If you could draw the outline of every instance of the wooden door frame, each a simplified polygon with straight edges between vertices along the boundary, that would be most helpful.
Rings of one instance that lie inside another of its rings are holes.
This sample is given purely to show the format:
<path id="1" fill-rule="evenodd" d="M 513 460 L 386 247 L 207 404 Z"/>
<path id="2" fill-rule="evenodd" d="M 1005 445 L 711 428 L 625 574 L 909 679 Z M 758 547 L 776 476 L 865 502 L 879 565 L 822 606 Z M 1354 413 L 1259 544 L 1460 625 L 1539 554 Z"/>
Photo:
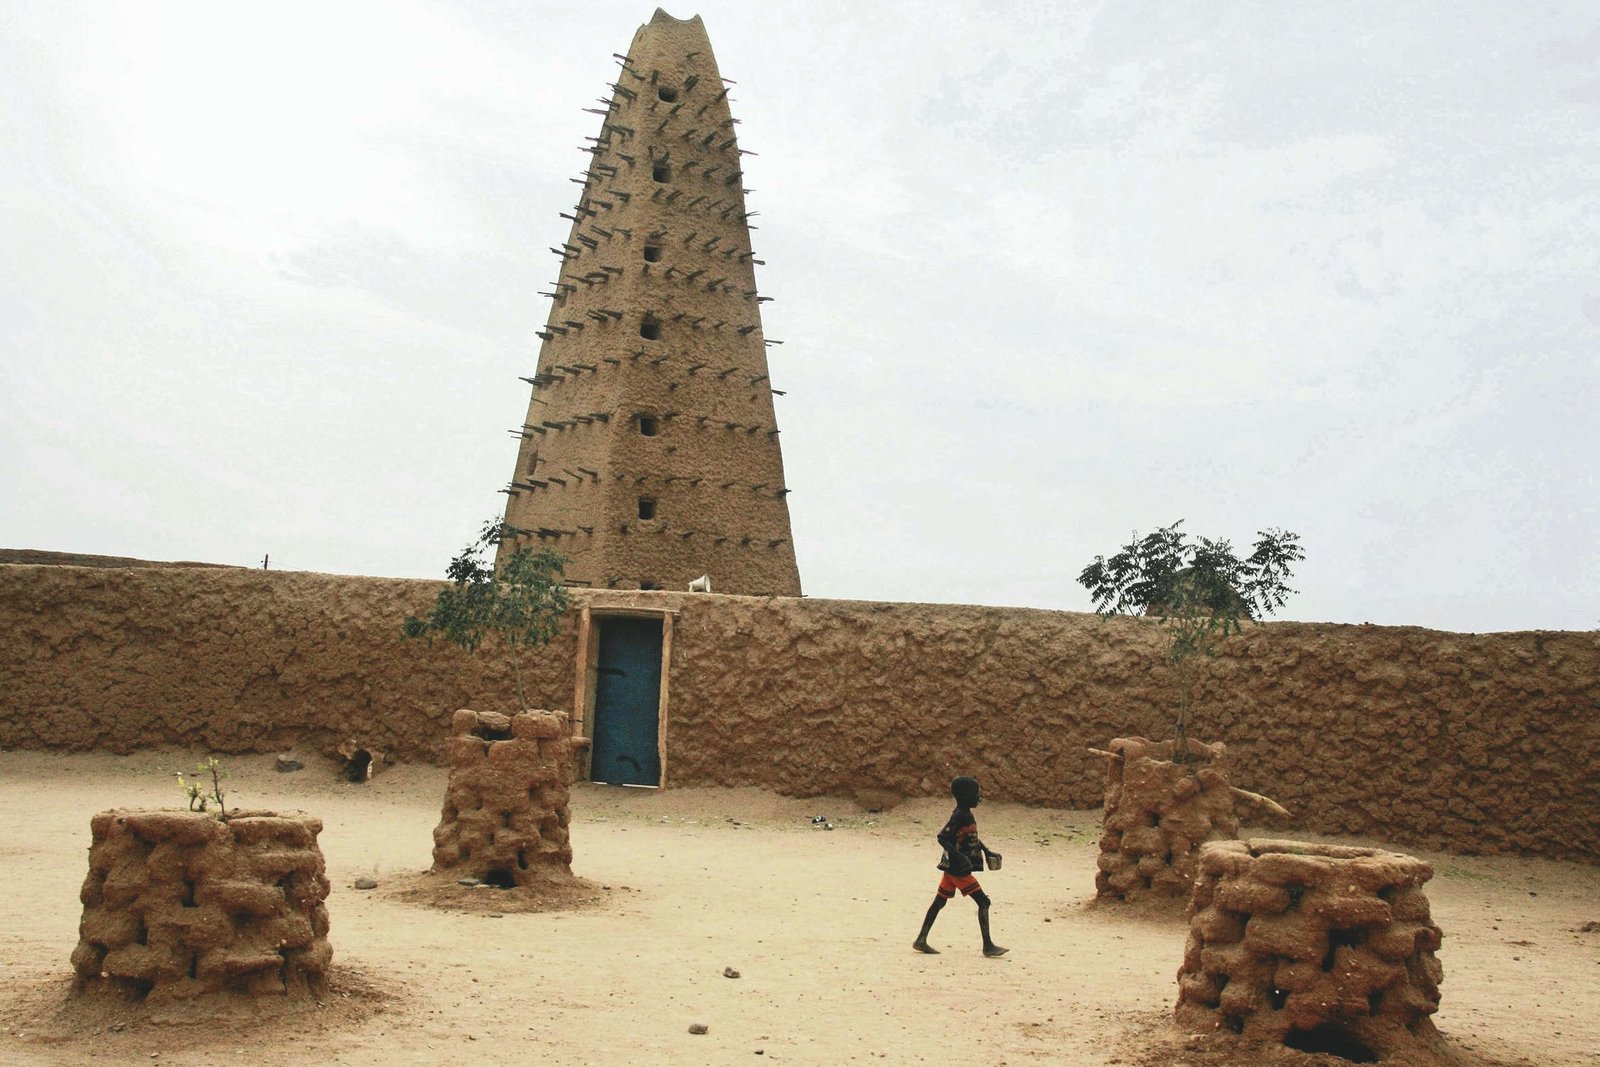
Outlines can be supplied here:
<path id="1" fill-rule="evenodd" d="M 595 608 L 586 604 L 580 610 L 575 669 L 573 737 L 580 740 L 582 751 L 579 772 L 582 780 L 590 780 L 592 772 L 593 724 L 599 645 L 594 635 L 594 623 L 609 618 L 641 618 L 660 619 L 662 623 L 661 675 L 658 699 L 658 727 L 657 746 L 660 771 L 656 788 L 666 788 L 668 779 L 667 734 L 669 716 L 670 666 L 674 624 L 678 610 L 622 607 Z"/>

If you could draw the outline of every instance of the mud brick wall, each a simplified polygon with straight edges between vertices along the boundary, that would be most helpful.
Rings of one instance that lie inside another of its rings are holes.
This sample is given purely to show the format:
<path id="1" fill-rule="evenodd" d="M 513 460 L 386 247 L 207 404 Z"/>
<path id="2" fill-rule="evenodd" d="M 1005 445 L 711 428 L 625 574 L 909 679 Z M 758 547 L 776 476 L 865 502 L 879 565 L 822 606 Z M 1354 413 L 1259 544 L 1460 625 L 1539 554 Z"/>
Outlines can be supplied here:
<path id="1" fill-rule="evenodd" d="M 1423 887 L 1433 874 L 1431 866 L 1415 858 L 1382 850 L 1253 839 L 1209 844 L 1202 849 L 1190 909 L 1190 932 L 1180 973 L 1177 1019 L 1197 1031 L 1228 1029 L 1248 1040 L 1290 1044 L 1297 1048 L 1336 1047 L 1353 1037 L 1367 1053 L 1400 1056 L 1434 1033 L 1430 1016 L 1438 1010 L 1443 970 L 1435 954 L 1442 940 Z"/>
<path id="2" fill-rule="evenodd" d="M 316 817 L 243 811 L 224 819 L 189 812 L 113 810 L 92 817 L 88 873 L 80 895 L 84 906 L 78 944 L 70 957 L 82 989 L 111 988 L 138 998 L 165 999 L 229 992 L 257 995 L 301 995 L 319 990 L 331 958 L 328 915 L 324 903 L 330 889 L 317 837 L 323 825 Z"/>
<path id="3" fill-rule="evenodd" d="M 513 715 L 462 709 L 455 711 L 449 747 L 449 777 L 440 822 L 434 831 L 433 870 L 469 875 L 503 886 L 528 884 L 551 874 L 571 874 L 569 783 L 573 775 L 575 747 L 568 717 L 559 712 L 533 711 Z"/>
<path id="4" fill-rule="evenodd" d="M 979 775 L 989 798 L 1071 808 L 1099 808 L 1105 783 L 1104 759 L 1086 751 L 1121 736 L 1169 737 L 1178 681 L 1163 658 L 1160 634 L 1136 621 L 1030 609 L 636 592 L 577 591 L 577 605 L 675 610 L 667 745 L 671 784 L 757 785 L 795 795 L 848 795 L 862 789 L 942 796 L 955 773 Z M 437 583 L 277 572 L 0 565 L 0 747 L 126 750 L 160 743 L 221 752 L 269 751 L 357 738 L 400 759 L 442 760 L 453 708 L 515 711 L 508 673 L 451 648 L 404 641 L 399 620 L 432 604 Z M 1233 784 L 1271 796 L 1295 815 L 1282 829 L 1361 835 L 1392 844 L 1600 859 L 1600 632 L 1536 632 L 1476 635 L 1404 628 L 1276 622 L 1235 637 L 1198 684 L 1191 728 L 1196 737 L 1227 742 Z M 568 622 L 554 644 L 523 659 L 532 706 L 571 708 L 577 628 Z"/>
<path id="5" fill-rule="evenodd" d="M 407 614 L 426 615 L 441 584 L 436 582 L 340 577 L 291 572 L 175 568 L 111 569 L 52 566 L 0 566 L 0 747 L 127 752 L 142 746 L 177 745 L 217 752 L 270 752 L 293 748 L 335 755 L 347 743 L 395 757 L 442 762 L 453 709 L 466 706 L 512 709 L 512 681 L 501 663 L 479 661 L 450 645 L 403 639 L 399 627 Z M 525 681 L 536 704 L 562 707 L 571 703 L 574 639 L 569 626 L 548 655 L 525 660 Z"/>

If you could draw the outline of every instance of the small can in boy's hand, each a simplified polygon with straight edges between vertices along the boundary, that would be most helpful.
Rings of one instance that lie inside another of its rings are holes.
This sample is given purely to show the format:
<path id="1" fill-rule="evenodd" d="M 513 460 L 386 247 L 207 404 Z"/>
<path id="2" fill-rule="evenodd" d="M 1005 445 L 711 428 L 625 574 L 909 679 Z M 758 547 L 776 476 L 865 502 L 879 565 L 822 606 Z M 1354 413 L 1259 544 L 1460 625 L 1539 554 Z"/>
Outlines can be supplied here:
<path id="1" fill-rule="evenodd" d="M 996 871 L 1001 870 L 1003 857 L 999 853 L 993 852 L 988 852 L 985 856 L 987 870 Z"/>

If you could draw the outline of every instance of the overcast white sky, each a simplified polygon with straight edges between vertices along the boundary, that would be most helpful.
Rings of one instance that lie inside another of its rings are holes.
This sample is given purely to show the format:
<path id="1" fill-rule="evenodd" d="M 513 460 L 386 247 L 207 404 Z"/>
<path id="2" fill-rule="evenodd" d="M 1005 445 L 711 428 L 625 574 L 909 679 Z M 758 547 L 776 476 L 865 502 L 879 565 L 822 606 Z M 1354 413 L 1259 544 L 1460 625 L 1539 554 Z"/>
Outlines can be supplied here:
<path id="1" fill-rule="evenodd" d="M 1308 552 L 1283 617 L 1472 630 L 1600 627 L 1600 5 L 1577 3 L 899 3 L 703 1 L 670 13 L 703 15 L 734 98 L 754 208 L 772 366 L 802 582 L 809 596 L 1089 609 L 1075 576 L 1091 558 L 1171 520 L 1245 546 L 1266 525 L 1298 531 Z M 393 576 L 432 577 L 503 503 L 521 420 L 551 279 L 592 114 L 649 2 L 9 2 L 0 29 L 0 546 L 88 552 Z"/>

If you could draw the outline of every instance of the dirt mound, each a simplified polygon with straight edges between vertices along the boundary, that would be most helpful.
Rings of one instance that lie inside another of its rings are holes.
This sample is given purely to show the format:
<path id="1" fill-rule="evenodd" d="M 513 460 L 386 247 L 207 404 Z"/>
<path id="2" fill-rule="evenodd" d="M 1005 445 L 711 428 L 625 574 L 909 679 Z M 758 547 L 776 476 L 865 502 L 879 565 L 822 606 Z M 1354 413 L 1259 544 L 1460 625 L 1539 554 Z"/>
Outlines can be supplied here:
<path id="1" fill-rule="evenodd" d="M 381 1014 L 406 1011 L 410 1003 L 395 978 L 357 967 L 341 966 L 332 971 L 318 996 L 309 999 L 259 998 L 244 994 L 223 994 L 166 1002 L 133 999 L 109 988 L 83 994 L 73 979 L 60 977 L 59 969 L 16 984 L 20 990 L 5 1001 L 7 1031 L 33 1046 L 52 1049 L 58 1062 L 82 1062 L 100 1056 L 120 1063 L 151 1059 L 181 1046 L 187 1054 L 233 1051 L 242 1047 L 277 1044 L 290 1032 L 303 1040 L 318 1041 L 349 1032 Z"/>
<path id="2" fill-rule="evenodd" d="M 513 887 L 500 887 L 482 881 L 467 886 L 452 874 L 426 871 L 387 878 L 378 892 L 402 903 L 446 910 L 491 915 L 581 911 L 608 908 L 614 900 L 632 891 L 625 888 L 598 884 L 582 878 L 549 873 L 536 875 Z"/>

